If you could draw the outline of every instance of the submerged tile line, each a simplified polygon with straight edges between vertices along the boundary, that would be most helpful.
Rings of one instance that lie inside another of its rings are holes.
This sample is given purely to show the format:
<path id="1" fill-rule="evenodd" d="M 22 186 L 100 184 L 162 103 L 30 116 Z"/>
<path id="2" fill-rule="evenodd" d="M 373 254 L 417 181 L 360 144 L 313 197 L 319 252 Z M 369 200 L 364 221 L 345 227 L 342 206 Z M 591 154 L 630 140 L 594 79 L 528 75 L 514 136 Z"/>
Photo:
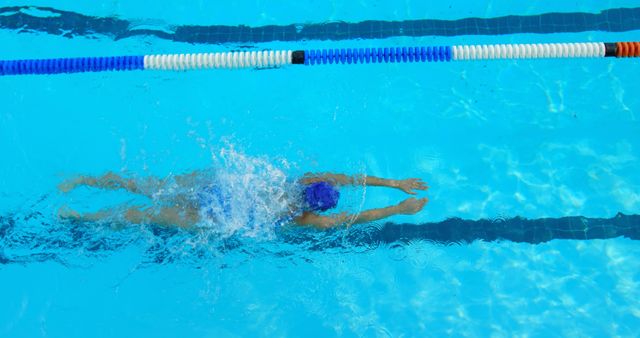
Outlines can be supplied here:
<path id="1" fill-rule="evenodd" d="M 611 218 L 589 218 L 580 216 L 528 219 L 522 217 L 472 220 L 452 218 L 441 221 L 418 224 L 404 223 L 365 224 L 351 227 L 347 231 L 343 228 L 329 230 L 323 233 L 313 230 L 293 231 L 289 228 L 278 233 L 273 243 L 293 244 L 303 250 L 320 251 L 336 249 L 350 250 L 360 247 L 370 250 L 383 246 L 396 247 L 425 242 L 441 245 L 465 245 L 479 241 L 490 242 L 508 242 L 538 244 L 556 240 L 582 240 L 611 239 L 621 237 L 640 241 L 640 215 L 619 214 Z M 35 216 L 0 215 L 0 266 L 11 264 L 23 264 L 50 261 L 65 262 L 70 254 L 76 258 L 79 248 L 87 255 L 103 255 L 110 252 L 114 252 L 134 243 L 128 236 L 137 232 L 139 228 L 131 228 L 131 232 L 98 231 L 81 223 L 57 226 L 49 222 L 40 212 L 34 212 Z M 188 254 L 183 252 L 179 257 L 167 257 L 164 245 L 153 245 L 144 250 L 153 262 L 167 263 L 182 258 L 200 260 L 199 251 Z M 157 227 L 152 226 L 147 228 L 157 240 L 166 243 L 177 237 L 182 243 L 186 234 L 177 228 Z M 242 241 L 237 238 L 219 238 L 212 252 L 227 252 L 243 247 Z M 24 226 L 25 222 L 40 222 L 40 227 Z M 47 249 L 33 251 L 34 247 Z"/>
<path id="2" fill-rule="evenodd" d="M 135 29 L 139 23 L 112 17 L 98 17 L 46 7 L 22 6 L 0 7 L 0 29 L 34 33 L 44 33 L 71 38 L 81 36 L 94 38 L 98 36 L 117 40 L 131 37 L 150 36 L 171 41 L 202 44 L 246 43 L 262 43 L 274 41 L 380 39 L 402 36 L 414 36 L 506 35 L 510 34 L 533 33 L 542 34 L 584 32 L 589 31 L 622 32 L 640 29 L 640 7 L 607 9 L 597 13 L 576 12 L 564 13 L 549 13 L 530 15 L 514 15 L 490 18 L 466 18 L 450 20 L 431 19 L 394 21 L 370 20 L 359 22 L 336 22 L 301 24 L 252 26 L 240 25 L 183 25 L 160 27 L 156 29 Z"/>
<path id="3" fill-rule="evenodd" d="M 454 218 L 439 222 L 419 224 L 405 224 L 385 223 L 380 230 L 370 233 L 368 238 L 372 241 L 377 241 L 382 243 L 407 242 L 418 240 L 424 240 L 444 244 L 450 244 L 471 243 L 477 241 L 508 241 L 522 243 L 537 244 L 559 239 L 572 240 L 582 240 L 605 239 L 623 237 L 635 240 L 640 240 L 640 215 L 631 215 L 619 214 L 611 218 L 591 218 L 580 216 L 553 218 L 530 219 L 519 217 L 509 218 L 498 221 L 488 219 L 470 220 Z"/>

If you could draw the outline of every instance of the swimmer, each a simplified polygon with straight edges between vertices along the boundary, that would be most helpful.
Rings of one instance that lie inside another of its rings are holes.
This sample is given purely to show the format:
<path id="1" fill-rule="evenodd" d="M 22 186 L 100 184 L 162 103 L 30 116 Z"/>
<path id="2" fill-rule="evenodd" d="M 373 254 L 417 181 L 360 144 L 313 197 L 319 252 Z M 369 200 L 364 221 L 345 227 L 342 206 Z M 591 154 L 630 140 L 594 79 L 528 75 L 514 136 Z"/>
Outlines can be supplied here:
<path id="1" fill-rule="evenodd" d="M 339 187 L 354 185 L 376 186 L 394 188 L 415 196 L 417 191 L 429 189 L 421 179 L 415 178 L 400 180 L 379 178 L 370 176 L 350 176 L 342 174 L 327 173 L 305 174 L 297 181 L 298 190 L 297 203 L 289 208 L 291 215 L 285 215 L 293 224 L 326 229 L 344 224 L 366 223 L 401 214 L 410 215 L 421 211 L 427 202 L 427 198 L 408 198 L 396 205 L 368 210 L 355 214 L 350 214 L 346 212 L 334 214 L 320 214 L 336 207 L 340 196 Z M 132 207 L 109 209 L 91 213 L 80 213 L 66 207 L 61 207 L 58 214 L 61 219 L 80 221 L 100 221 L 119 217 L 130 223 L 138 224 L 147 223 L 163 226 L 176 226 L 187 229 L 196 227 L 203 217 L 202 209 L 212 203 L 212 199 L 219 198 L 219 189 L 209 184 L 200 184 L 204 180 L 200 172 L 196 171 L 185 175 L 174 176 L 172 180 L 179 186 L 195 193 L 185 194 L 176 196 L 159 207 Z M 81 186 L 85 186 L 109 190 L 123 189 L 129 192 L 153 198 L 154 194 L 164 186 L 166 180 L 154 177 L 139 179 L 130 179 L 110 172 L 100 176 L 78 176 L 64 181 L 57 186 L 61 192 L 67 193 Z"/>

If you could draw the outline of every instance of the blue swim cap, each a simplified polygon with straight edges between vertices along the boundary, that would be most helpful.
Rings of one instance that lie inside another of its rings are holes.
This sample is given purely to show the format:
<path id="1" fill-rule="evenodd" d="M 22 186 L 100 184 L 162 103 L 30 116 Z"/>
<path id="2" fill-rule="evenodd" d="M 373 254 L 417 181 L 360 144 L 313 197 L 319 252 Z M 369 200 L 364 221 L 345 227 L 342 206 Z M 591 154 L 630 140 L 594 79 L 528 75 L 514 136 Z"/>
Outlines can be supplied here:
<path id="1" fill-rule="evenodd" d="M 304 190 L 304 195 L 303 193 L 304 201 L 309 209 L 316 211 L 324 211 L 336 207 L 340 194 L 338 190 L 332 185 L 326 182 L 317 182 L 307 186 Z"/>

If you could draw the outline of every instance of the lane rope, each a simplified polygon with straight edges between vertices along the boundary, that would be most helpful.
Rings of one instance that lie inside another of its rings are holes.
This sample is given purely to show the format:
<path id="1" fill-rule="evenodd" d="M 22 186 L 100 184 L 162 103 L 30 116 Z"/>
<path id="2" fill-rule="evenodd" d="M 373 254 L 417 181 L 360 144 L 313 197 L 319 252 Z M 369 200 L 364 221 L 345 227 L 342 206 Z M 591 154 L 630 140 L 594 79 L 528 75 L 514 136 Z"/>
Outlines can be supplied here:
<path id="1" fill-rule="evenodd" d="M 582 43 L 493 44 L 475 45 L 391 47 L 377 48 L 342 48 L 299 50 L 241 51 L 202 53 L 145 55 L 131 56 L 62 58 L 46 59 L 0 60 L 0 75 L 58 74 L 65 73 L 143 70 L 159 70 L 182 71 L 200 69 L 277 68 L 292 64 L 315 65 L 380 63 L 450 62 L 461 61 L 511 59 L 573 58 L 628 57 L 640 57 L 640 42 L 586 42 Z"/>

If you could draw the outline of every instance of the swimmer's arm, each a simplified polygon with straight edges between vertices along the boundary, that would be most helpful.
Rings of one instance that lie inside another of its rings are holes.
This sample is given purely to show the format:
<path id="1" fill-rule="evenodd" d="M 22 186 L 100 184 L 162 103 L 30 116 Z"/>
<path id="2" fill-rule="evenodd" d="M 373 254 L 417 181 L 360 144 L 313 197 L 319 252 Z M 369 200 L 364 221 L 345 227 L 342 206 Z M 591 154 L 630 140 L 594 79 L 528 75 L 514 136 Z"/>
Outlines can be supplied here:
<path id="1" fill-rule="evenodd" d="M 397 205 L 381 208 L 367 210 L 360 213 L 351 215 L 347 213 L 343 213 L 325 216 L 316 214 L 311 212 L 306 212 L 295 220 L 296 224 L 304 226 L 313 226 L 320 229 L 326 229 L 347 223 L 352 224 L 366 223 L 386 218 L 394 215 L 403 214 L 408 215 L 420 212 L 429 199 L 425 198 L 419 199 L 410 198 L 405 200 Z"/>
<path id="2" fill-rule="evenodd" d="M 183 187 L 193 187 L 203 175 L 205 171 L 201 170 L 196 170 L 189 173 L 178 175 L 173 176 L 173 178 L 177 184 Z"/>
<path id="3" fill-rule="evenodd" d="M 348 219 L 348 214 L 344 213 L 333 215 L 326 215 L 328 216 L 321 215 L 311 212 L 304 212 L 302 215 L 294 219 L 294 224 L 302 226 L 312 226 L 319 229 L 326 229 L 345 223 Z"/>
<path id="4" fill-rule="evenodd" d="M 398 180 L 380 178 L 372 176 L 356 175 L 349 175 L 333 173 L 306 173 L 300 181 L 304 184 L 309 184 L 319 182 L 329 182 L 335 185 L 364 185 L 377 186 L 396 187 Z"/>
<path id="5" fill-rule="evenodd" d="M 355 185 L 378 186 L 389 187 L 398 189 L 410 194 L 417 194 L 412 190 L 425 190 L 429 188 L 420 178 L 413 178 L 401 180 L 389 179 L 372 176 L 357 175 L 351 176 L 342 174 L 330 173 L 308 173 L 301 179 L 301 183 L 308 184 L 323 181 L 329 182 L 335 185 Z"/>
<path id="6" fill-rule="evenodd" d="M 310 184 L 318 182 L 328 182 L 334 185 L 340 186 L 341 185 L 353 185 L 357 184 L 356 177 L 342 174 L 328 173 L 307 173 L 299 180 L 303 184 Z"/>

